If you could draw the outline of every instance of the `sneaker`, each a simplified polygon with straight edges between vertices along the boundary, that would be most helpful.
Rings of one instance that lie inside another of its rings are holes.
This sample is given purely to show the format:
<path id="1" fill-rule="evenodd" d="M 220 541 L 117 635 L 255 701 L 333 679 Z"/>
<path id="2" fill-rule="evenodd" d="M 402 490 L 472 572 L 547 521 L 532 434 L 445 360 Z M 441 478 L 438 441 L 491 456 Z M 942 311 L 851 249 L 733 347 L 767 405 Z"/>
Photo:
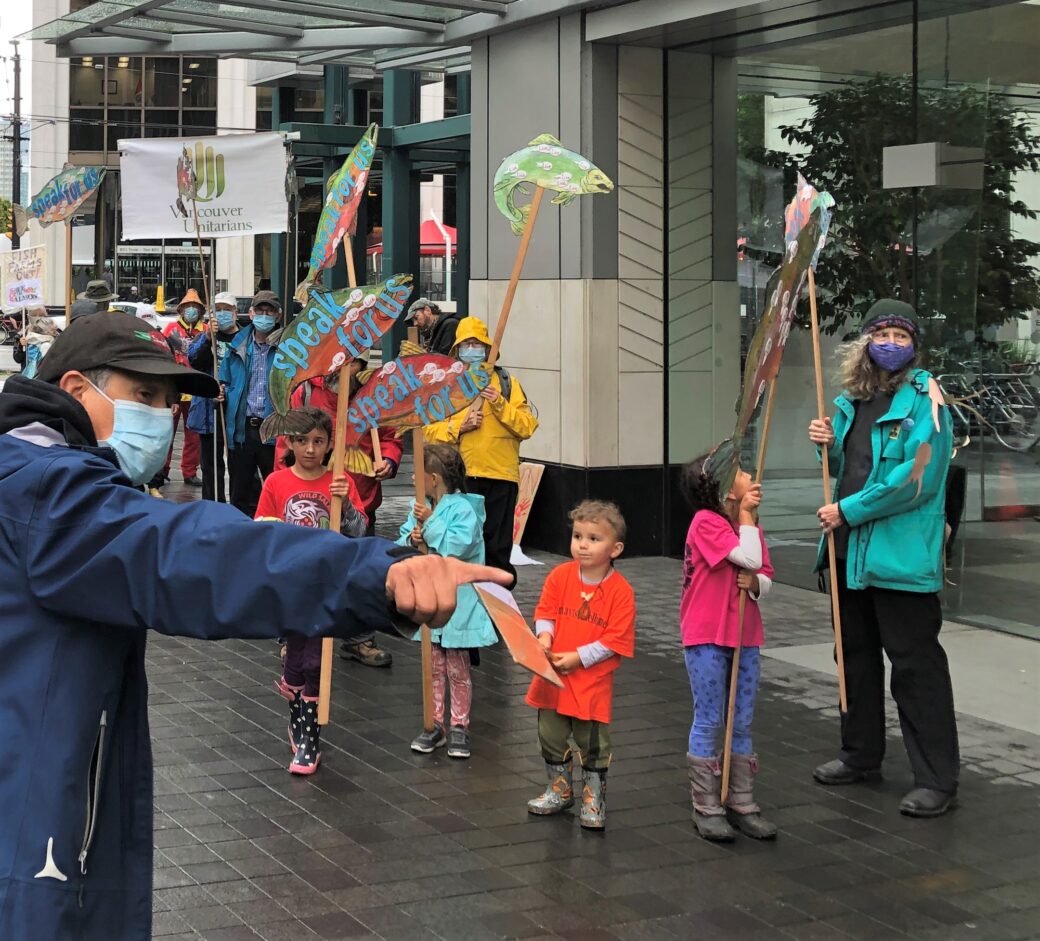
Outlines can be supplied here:
<path id="1" fill-rule="evenodd" d="M 193 475 L 184 479 L 183 483 L 187 486 L 195 488 L 202 488 L 202 481 L 198 477 Z"/>
<path id="2" fill-rule="evenodd" d="M 467 729 L 458 726 L 454 726 L 449 730 L 448 738 L 447 753 L 449 757 L 463 759 L 468 759 L 471 755 L 469 734 Z"/>
<path id="3" fill-rule="evenodd" d="M 443 746 L 448 742 L 442 726 L 435 724 L 433 731 L 424 731 L 411 742 L 411 749 L 416 752 L 426 754 L 432 753 L 436 749 Z"/>
<path id="4" fill-rule="evenodd" d="M 355 660 L 367 666 L 376 667 L 387 667 L 392 665 L 392 655 L 387 651 L 381 649 L 372 641 L 365 641 L 358 643 L 344 642 L 340 649 L 340 657 L 349 660 Z"/>
<path id="5" fill-rule="evenodd" d="M 160 489 L 156 487 L 148 487 L 148 494 L 155 498 L 164 499 L 163 495 Z"/>

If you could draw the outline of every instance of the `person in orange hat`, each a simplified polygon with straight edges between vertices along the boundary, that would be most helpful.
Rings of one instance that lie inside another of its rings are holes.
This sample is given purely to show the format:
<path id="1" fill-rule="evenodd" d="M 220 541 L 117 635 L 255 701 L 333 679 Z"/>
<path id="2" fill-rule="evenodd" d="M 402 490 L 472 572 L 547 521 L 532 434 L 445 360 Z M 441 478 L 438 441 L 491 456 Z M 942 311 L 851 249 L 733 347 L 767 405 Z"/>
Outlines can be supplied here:
<path id="1" fill-rule="evenodd" d="M 187 354 L 190 343 L 204 331 L 201 322 L 204 306 L 202 299 L 194 288 L 189 288 L 177 306 L 178 319 L 164 329 L 163 334 L 178 363 L 185 366 L 190 365 Z M 184 483 L 191 487 L 202 487 L 202 482 L 197 475 L 201 456 L 201 443 L 198 433 L 189 429 L 185 423 L 183 431 L 181 470 Z M 169 478 L 173 454 L 172 443 L 164 467 L 150 483 L 150 489 L 159 489 Z M 175 436 L 182 415 L 186 416 L 191 396 L 182 393 L 180 403 L 174 409 L 174 432 Z"/>

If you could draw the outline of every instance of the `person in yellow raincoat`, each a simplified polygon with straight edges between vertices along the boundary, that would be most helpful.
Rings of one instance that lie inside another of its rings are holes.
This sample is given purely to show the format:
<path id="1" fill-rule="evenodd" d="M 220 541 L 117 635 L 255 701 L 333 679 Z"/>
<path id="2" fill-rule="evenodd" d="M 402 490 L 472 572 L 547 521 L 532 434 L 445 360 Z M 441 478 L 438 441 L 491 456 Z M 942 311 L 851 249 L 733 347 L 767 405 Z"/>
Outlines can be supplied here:
<path id="1" fill-rule="evenodd" d="M 426 426 L 424 433 L 427 441 L 452 443 L 458 446 L 466 466 L 468 492 L 483 495 L 485 503 L 484 539 L 487 564 L 510 572 L 515 585 L 516 573 L 510 562 L 514 519 L 519 483 L 520 443 L 530 437 L 538 427 L 538 421 L 519 382 L 504 369 L 496 366 L 490 384 L 479 395 L 480 408 L 468 408 L 444 421 Z M 452 354 L 463 363 L 479 363 L 487 359 L 492 343 L 485 323 L 476 317 L 466 317 L 459 322 Z"/>

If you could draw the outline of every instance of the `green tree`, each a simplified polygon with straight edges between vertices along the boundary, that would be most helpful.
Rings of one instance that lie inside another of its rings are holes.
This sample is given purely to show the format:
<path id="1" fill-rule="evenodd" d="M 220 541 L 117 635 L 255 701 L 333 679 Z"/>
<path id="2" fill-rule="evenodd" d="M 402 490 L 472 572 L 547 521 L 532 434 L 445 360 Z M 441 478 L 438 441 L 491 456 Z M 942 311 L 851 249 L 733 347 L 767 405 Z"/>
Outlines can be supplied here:
<path id="1" fill-rule="evenodd" d="M 1013 174 L 1040 170 L 1040 138 L 1025 119 L 1000 97 L 968 87 L 919 90 L 917 135 L 914 129 L 912 86 L 908 78 L 879 76 L 813 97 L 813 116 L 780 130 L 784 139 L 805 155 L 760 151 L 761 161 L 784 169 L 793 190 L 794 172 L 799 169 L 818 189 L 831 191 L 837 205 L 818 280 L 821 310 L 828 333 L 857 322 L 877 297 L 892 296 L 917 304 L 919 316 L 933 318 L 931 342 L 938 346 L 974 345 L 977 333 L 989 341 L 998 326 L 1013 318 L 1025 318 L 1040 305 L 1040 273 L 1035 260 L 1040 254 L 1040 244 L 1013 235 L 1013 220 L 1035 218 L 1038 213 L 1014 196 Z M 914 191 L 882 189 L 882 148 L 918 140 L 984 148 L 984 171 L 982 192 L 936 187 L 918 190 L 917 289 L 915 299 L 913 238 Z"/>
<path id="2" fill-rule="evenodd" d="M 10 200 L 0 196 L 0 233 L 8 234 L 11 230 L 12 220 L 12 212 L 11 214 L 12 205 Z"/>

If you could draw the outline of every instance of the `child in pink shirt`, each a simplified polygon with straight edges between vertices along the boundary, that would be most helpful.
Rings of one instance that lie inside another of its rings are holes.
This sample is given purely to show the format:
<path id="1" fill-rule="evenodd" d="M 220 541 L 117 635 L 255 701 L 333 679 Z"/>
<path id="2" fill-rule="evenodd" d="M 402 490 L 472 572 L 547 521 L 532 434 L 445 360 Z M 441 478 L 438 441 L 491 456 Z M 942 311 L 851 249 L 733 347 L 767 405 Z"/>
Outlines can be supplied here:
<path id="1" fill-rule="evenodd" d="M 732 841 L 735 835 L 730 822 L 745 834 L 762 840 L 776 837 L 776 826 L 763 820 L 753 796 L 753 776 L 757 771 L 757 757 L 752 753 L 751 726 L 760 673 L 759 650 L 764 635 L 758 602 L 769 590 L 773 573 L 765 543 L 754 516 L 761 499 L 761 485 L 753 484 L 749 474 L 738 469 L 730 490 L 723 496 L 714 461 L 718 448 L 684 466 L 680 486 L 693 514 L 685 545 L 683 590 L 680 607 L 681 634 L 694 703 L 694 716 L 689 738 L 687 760 L 693 803 L 693 820 L 700 836 L 713 841 Z M 726 806 L 722 806 L 719 753 L 725 727 L 733 652 L 741 645 L 735 702 L 729 794 Z M 738 618 L 741 590 L 747 591 L 742 635 Z"/>

